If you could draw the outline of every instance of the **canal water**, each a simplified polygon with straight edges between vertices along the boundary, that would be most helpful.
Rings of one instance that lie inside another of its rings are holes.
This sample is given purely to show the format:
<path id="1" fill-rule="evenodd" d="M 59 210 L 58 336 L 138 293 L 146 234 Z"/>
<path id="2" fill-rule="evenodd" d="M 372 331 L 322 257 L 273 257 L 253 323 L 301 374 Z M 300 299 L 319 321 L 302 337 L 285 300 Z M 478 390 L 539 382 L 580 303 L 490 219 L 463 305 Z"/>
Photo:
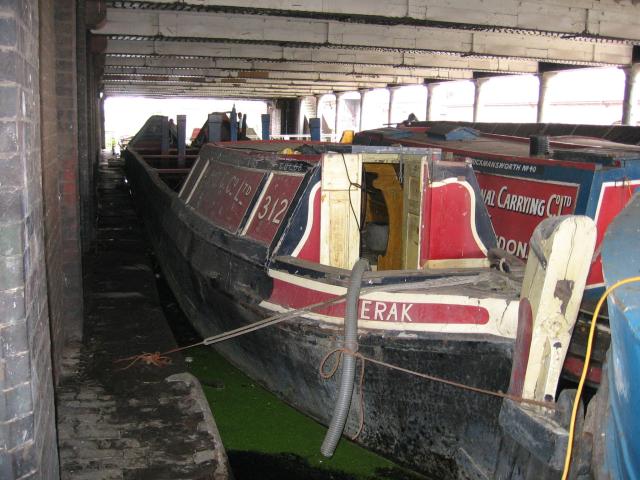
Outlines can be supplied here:
<path id="1" fill-rule="evenodd" d="M 330 460 L 320 455 L 320 448 L 326 428 L 286 404 L 231 365 L 211 347 L 197 347 L 183 352 L 191 371 L 200 381 L 209 402 L 222 438 L 236 480 L 427 480 L 423 476 L 407 470 L 380 456 L 368 451 L 345 439 L 341 439 L 335 454 Z M 201 339 L 190 325 L 157 268 L 157 284 L 163 309 L 179 345 L 194 343 Z"/>

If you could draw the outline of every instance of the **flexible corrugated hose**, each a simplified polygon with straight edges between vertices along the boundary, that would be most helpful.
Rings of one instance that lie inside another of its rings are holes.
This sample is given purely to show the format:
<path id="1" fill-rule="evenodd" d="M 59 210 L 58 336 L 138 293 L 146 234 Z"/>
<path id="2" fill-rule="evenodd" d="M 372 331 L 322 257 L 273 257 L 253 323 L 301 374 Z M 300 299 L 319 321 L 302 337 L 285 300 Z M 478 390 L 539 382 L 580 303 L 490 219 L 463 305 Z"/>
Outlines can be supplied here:
<path id="1" fill-rule="evenodd" d="M 351 402 L 354 384 L 356 361 L 355 353 L 358 349 L 357 325 L 358 319 L 358 303 L 360 294 L 362 278 L 365 271 L 369 270 L 369 262 L 365 259 L 359 259 L 353 267 L 347 292 L 345 312 L 344 331 L 344 361 L 342 367 L 340 387 L 331 422 L 321 447 L 321 453 L 326 457 L 332 457 L 344 429 Z"/>

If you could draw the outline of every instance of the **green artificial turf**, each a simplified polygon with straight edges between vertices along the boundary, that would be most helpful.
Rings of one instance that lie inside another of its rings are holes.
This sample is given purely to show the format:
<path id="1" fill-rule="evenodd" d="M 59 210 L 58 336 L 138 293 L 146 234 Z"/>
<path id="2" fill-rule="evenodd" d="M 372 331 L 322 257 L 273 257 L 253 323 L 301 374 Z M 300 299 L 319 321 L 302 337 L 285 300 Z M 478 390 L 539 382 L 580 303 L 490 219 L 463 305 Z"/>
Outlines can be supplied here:
<path id="1" fill-rule="evenodd" d="M 235 368 L 211 348 L 198 347 L 187 354 L 194 360 L 189 364 L 192 372 L 200 380 L 210 405 L 227 451 L 249 451 L 270 454 L 292 454 L 305 458 L 310 467 L 340 472 L 358 479 L 391 478 L 386 475 L 380 477 L 380 472 L 392 470 L 402 474 L 402 478 L 421 478 L 401 469 L 390 461 L 366 450 L 342 438 L 332 459 L 323 458 L 319 450 L 326 431 L 325 427 L 290 407 Z"/>

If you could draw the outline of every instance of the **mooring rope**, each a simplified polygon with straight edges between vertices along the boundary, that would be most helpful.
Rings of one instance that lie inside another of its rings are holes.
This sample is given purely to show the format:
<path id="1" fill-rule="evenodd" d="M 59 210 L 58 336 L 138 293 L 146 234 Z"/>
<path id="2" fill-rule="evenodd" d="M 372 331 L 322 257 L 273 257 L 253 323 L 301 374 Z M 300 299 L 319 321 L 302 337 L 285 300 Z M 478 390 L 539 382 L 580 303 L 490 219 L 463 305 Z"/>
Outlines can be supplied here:
<path id="1" fill-rule="evenodd" d="M 475 387 L 458 382 L 415 371 L 368 357 L 358 352 L 351 352 L 341 346 L 328 352 L 321 361 L 319 369 L 321 378 L 328 379 L 335 374 L 340 364 L 342 355 L 346 353 L 354 356 L 361 361 L 359 388 L 360 418 L 358 430 L 353 438 L 357 439 L 364 427 L 364 400 L 363 391 L 365 367 L 365 363 L 368 362 L 422 378 L 473 392 L 511 400 L 515 402 L 533 405 L 550 409 L 556 409 L 555 403 L 534 400 L 501 392 Z M 139 363 L 161 367 L 171 364 L 171 360 L 168 355 L 199 346 L 211 345 L 247 334 L 294 318 L 303 313 L 309 313 L 321 308 L 342 303 L 347 298 L 345 294 L 328 300 L 279 313 L 247 325 L 212 336 L 192 344 L 171 349 L 164 352 L 145 353 L 115 360 L 114 363 L 129 362 L 127 366 L 119 370 L 125 370 Z M 391 285 L 380 285 L 362 289 L 361 296 L 376 291 L 382 291 L 389 292 L 425 288 L 448 287 L 481 282 L 487 278 L 487 273 L 476 273 L 469 275 L 462 275 L 455 277 L 439 278 L 410 283 Z M 325 365 L 328 359 L 335 354 L 340 355 L 331 370 L 325 372 Z"/>
<path id="2" fill-rule="evenodd" d="M 278 313 L 266 318 L 241 327 L 212 336 L 195 343 L 161 352 L 150 353 L 146 352 L 141 354 L 115 360 L 114 363 L 133 361 L 132 365 L 138 362 L 164 367 L 165 363 L 158 364 L 155 360 L 171 354 L 199 346 L 210 345 L 224 341 L 292 319 L 303 313 L 309 313 L 320 308 L 339 304 L 345 301 L 346 293 L 328 300 Z M 382 291 L 391 292 L 424 288 L 447 287 L 479 282 L 485 278 L 486 274 L 461 275 L 451 278 L 439 278 L 411 283 L 392 285 L 379 285 L 362 289 L 361 296 L 376 291 Z"/>
<path id="3" fill-rule="evenodd" d="M 440 377 L 411 370 L 366 356 L 359 351 L 353 352 L 343 347 L 339 347 L 331 350 L 325 354 L 320 363 L 319 368 L 319 374 L 324 379 L 330 379 L 336 372 L 340 364 L 343 353 L 344 354 L 352 355 L 361 361 L 360 379 L 358 384 L 360 409 L 359 418 L 359 426 L 357 432 L 352 438 L 353 440 L 357 439 L 364 427 L 364 400 L 363 387 L 364 381 L 365 363 L 368 362 L 394 370 L 461 389 L 481 394 L 493 396 L 514 401 L 514 402 L 542 407 L 554 410 L 558 407 L 552 402 L 540 401 L 506 393 L 472 386 Z M 338 357 L 330 371 L 326 371 L 325 365 L 329 358 L 337 353 Z"/>

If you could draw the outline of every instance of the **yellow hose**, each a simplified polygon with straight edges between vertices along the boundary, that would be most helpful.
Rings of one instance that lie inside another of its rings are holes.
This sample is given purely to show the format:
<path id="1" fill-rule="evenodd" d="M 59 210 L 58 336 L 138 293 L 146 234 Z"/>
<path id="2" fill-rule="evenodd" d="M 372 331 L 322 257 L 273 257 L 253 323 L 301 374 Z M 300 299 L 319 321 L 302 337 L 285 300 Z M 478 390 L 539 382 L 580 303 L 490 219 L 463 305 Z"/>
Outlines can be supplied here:
<path id="1" fill-rule="evenodd" d="M 615 283 L 606 290 L 600 298 L 593 313 L 588 339 L 583 369 L 579 382 L 573 405 L 570 423 L 568 442 L 563 473 L 562 480 L 567 480 L 569 474 L 573 447 L 573 439 L 575 431 L 575 425 L 580 399 L 585 381 L 587 376 L 592 349 L 593 339 L 598 315 L 603 303 L 612 291 L 623 285 L 636 282 L 640 282 L 640 276 L 634 276 L 619 281 Z"/>

